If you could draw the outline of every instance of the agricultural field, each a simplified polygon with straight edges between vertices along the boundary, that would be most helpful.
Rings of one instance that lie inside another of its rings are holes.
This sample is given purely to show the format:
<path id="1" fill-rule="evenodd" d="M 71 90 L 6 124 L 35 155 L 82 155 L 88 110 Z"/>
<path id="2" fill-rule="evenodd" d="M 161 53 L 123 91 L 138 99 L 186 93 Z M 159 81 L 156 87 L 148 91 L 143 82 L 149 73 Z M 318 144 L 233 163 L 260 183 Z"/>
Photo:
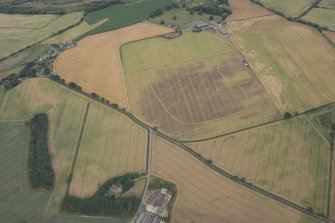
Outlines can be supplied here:
<path id="1" fill-rule="evenodd" d="M 39 222 L 62 223 L 108 223 L 125 223 L 130 221 L 126 218 L 100 218 L 84 217 L 59 214 L 53 214 L 45 213 L 44 211 L 51 193 L 45 191 L 31 190 L 29 184 L 26 168 L 27 162 L 27 156 L 29 141 L 29 131 L 24 122 L 8 121 L 0 121 L 0 151 L 2 155 L 0 165 L 0 192 L 1 196 L 0 211 L 0 222 Z"/>
<path id="2" fill-rule="evenodd" d="M 49 201 L 48 208 L 52 211 L 57 208 L 63 197 L 66 191 L 67 185 L 67 179 L 69 175 L 81 126 L 87 102 L 87 99 L 77 94 L 69 94 L 71 92 L 65 88 L 61 87 L 46 79 L 29 79 L 14 89 L 6 93 L 0 112 L 0 120 L 12 121 L 17 120 L 25 121 L 29 120 L 37 113 L 47 113 L 49 118 L 50 132 L 49 140 L 51 153 L 53 158 L 53 164 L 56 175 L 56 181 L 54 190 Z"/>
<path id="3" fill-rule="evenodd" d="M 307 208 L 311 207 L 318 213 L 326 213 L 328 193 L 330 158 L 330 150 L 328 141 L 314 129 L 304 117 L 300 117 L 294 119 L 260 127 L 249 131 L 245 131 L 225 137 L 218 138 L 213 140 L 189 144 L 190 147 L 207 159 L 212 160 L 214 164 L 232 174 L 264 189 L 301 205 Z"/>
<path id="4" fill-rule="evenodd" d="M 189 140 L 213 136 L 264 122 L 271 121 L 279 117 L 279 115 L 266 92 L 247 67 L 243 63 L 243 59 L 227 38 L 215 32 L 210 31 L 200 33 L 184 32 L 182 36 L 171 41 L 160 37 L 152 38 L 127 44 L 121 47 L 121 53 L 131 110 L 142 120 L 153 126 L 157 126 L 159 130 L 178 139 Z"/>
<path id="5" fill-rule="evenodd" d="M 55 33 L 79 22 L 83 15 L 83 12 L 77 12 L 75 13 L 67 14 L 62 16 L 48 15 L 18 15 L 0 14 L 0 37 L 1 41 L 0 46 L 0 59 L 7 57 L 27 47 L 35 44 L 44 40 L 48 38 Z"/>
<path id="6" fill-rule="evenodd" d="M 29 79 L 17 87 L 6 93 L 5 97 L 0 110 L 0 121 L 28 121 L 35 113 L 47 113 L 49 118 L 50 128 L 50 135 L 49 140 L 53 163 L 56 175 L 56 182 L 55 187 L 48 202 L 47 213 L 57 213 L 60 204 L 65 194 L 68 185 L 68 181 L 81 129 L 87 104 L 90 102 L 92 109 L 89 113 L 82 140 L 79 154 L 76 163 L 77 165 L 73 176 L 75 184 L 82 176 L 80 171 L 85 171 L 90 174 L 83 182 L 88 184 L 79 191 L 87 192 L 91 191 L 95 188 L 99 182 L 92 183 L 91 179 L 103 181 L 110 176 L 123 172 L 129 172 L 135 170 L 141 172 L 145 172 L 146 140 L 146 132 L 113 111 L 107 110 L 103 105 L 95 104 L 95 102 L 49 80 L 45 79 Z M 95 156 L 88 158 L 88 154 L 92 151 L 90 146 L 94 146 L 94 152 Z M 90 132 L 98 133 L 103 131 L 103 135 L 96 135 L 96 137 L 89 136 Z M 103 115 L 104 119 L 97 121 L 95 115 Z M 93 162 L 99 162 L 100 168 L 109 168 L 104 172 Z M 120 149 L 128 151 L 126 155 L 120 155 Z M 117 159 L 121 162 L 117 165 L 113 163 Z M 80 165 L 86 165 L 87 169 L 82 169 Z M 137 152 L 129 150 L 135 147 Z M 116 129 L 112 128 L 115 125 L 119 127 Z M 104 155 L 109 159 L 103 159 Z M 100 170 L 98 175 L 96 170 Z"/>
<path id="7" fill-rule="evenodd" d="M 326 36 L 332 43 L 335 47 L 335 32 L 325 31 L 322 32 L 326 35 Z"/>
<path id="8" fill-rule="evenodd" d="M 147 19 L 152 12 L 157 9 L 164 8 L 165 6 L 173 3 L 173 0 L 148 0 L 144 1 L 139 1 L 134 3 L 128 4 L 113 5 L 113 6 L 89 13 L 85 20 L 89 24 L 93 24 L 99 21 L 107 18 L 108 21 L 88 32 L 83 36 L 86 36 L 98 33 L 109 31 L 141 22 Z"/>
<path id="9" fill-rule="evenodd" d="M 321 27 L 325 28 L 325 27 L 332 31 L 335 31 L 335 11 L 334 9 L 318 8 L 313 8 L 313 9 L 309 11 L 306 15 L 301 18 L 301 19 L 305 21 L 310 22 L 317 24 Z"/>
<path id="10" fill-rule="evenodd" d="M 265 6 L 280 12 L 289 17 L 298 17 L 300 16 L 312 6 L 315 1 L 316 0 L 293 0 L 295 1 L 289 0 L 260 0 L 261 3 L 265 5 Z"/>
<path id="11" fill-rule="evenodd" d="M 180 26 L 181 29 L 189 29 L 188 23 L 192 22 L 193 21 L 198 21 L 209 22 L 214 23 L 223 21 L 222 20 L 222 18 L 218 16 L 214 16 L 214 18 L 212 22 L 209 18 L 210 15 L 206 14 L 202 14 L 200 15 L 196 12 L 192 15 L 187 11 L 183 9 L 173 9 L 169 11 L 165 11 L 163 15 L 154 18 L 150 18 L 149 21 L 159 24 L 160 24 L 163 19 L 165 25 L 166 24 L 172 24 Z M 177 17 L 174 21 L 173 17 L 175 16 Z"/>
<path id="12" fill-rule="evenodd" d="M 321 8 L 324 8 L 335 9 L 335 0 L 321 0 L 321 2 L 317 5 Z"/>
<path id="13" fill-rule="evenodd" d="M 243 20 L 257 17 L 261 17 L 266 16 L 274 14 L 273 13 L 256 4 L 254 4 L 249 0 L 233 0 L 229 2 L 232 11 L 232 15 L 227 18 L 228 21 L 232 21 Z"/>
<path id="14" fill-rule="evenodd" d="M 295 211 L 295 210 L 268 199 L 259 194 L 227 179 L 205 165 L 187 152 L 176 146 L 167 142 L 160 138 L 154 137 L 153 142 L 152 161 L 151 166 L 153 175 L 173 183 L 177 185 L 177 196 L 172 213 L 172 222 L 246 222 L 251 223 L 255 222 L 288 223 L 296 223 L 319 222 Z"/>
<path id="15" fill-rule="evenodd" d="M 24 221 L 31 222 L 37 222 L 38 218 L 35 214 L 43 209 L 47 203 L 49 195 L 47 192 L 38 192 L 36 191 L 32 192 L 30 188 L 26 170 L 27 160 L 27 155 L 29 144 L 29 131 L 23 122 L 0 122 L 0 144 L 1 160 L 0 165 L 1 169 L 0 174 L 0 192 L 1 196 L 0 211 L 0 222 L 20 222 Z"/>
<path id="16" fill-rule="evenodd" d="M 119 114 L 107 107 L 97 103 L 91 103 L 88 114 L 81 142 L 69 193 L 78 197 L 88 197 L 93 195 L 97 190 L 99 185 L 102 185 L 105 181 L 114 177 L 123 175 L 127 173 L 146 173 L 147 141 L 147 131 L 136 124 L 132 122 L 123 115 Z"/>
<path id="17" fill-rule="evenodd" d="M 106 22 L 107 22 L 107 19 L 104 19 L 92 24 L 88 24 L 87 22 L 83 22 L 77 26 L 66 31 L 43 42 L 45 44 L 56 44 L 60 42 L 65 41 L 72 39 L 75 39 L 81 36 L 85 33 L 97 27 Z"/>
<path id="18" fill-rule="evenodd" d="M 68 82 L 74 82 L 81 86 L 83 90 L 90 93 L 94 92 L 108 100 L 119 105 L 121 107 L 129 109 L 128 103 L 127 92 L 125 88 L 123 72 L 119 49 L 122 44 L 171 32 L 170 28 L 149 23 L 140 23 L 113 31 L 99 34 L 88 37 L 78 42 L 78 46 L 64 52 L 57 57 L 54 64 L 54 73 L 58 74 Z"/>
<path id="19" fill-rule="evenodd" d="M 234 33 L 231 39 L 237 45 L 247 58 L 251 66 L 255 71 L 258 77 L 272 97 L 280 110 L 281 111 L 301 112 L 316 107 L 334 100 L 335 96 L 335 90 L 331 83 L 335 78 L 334 74 L 335 66 L 333 59 L 335 56 L 335 52 L 332 45 L 316 30 L 305 25 L 289 22 L 283 18 L 274 15 L 265 17 L 233 22 L 229 23 L 228 30 Z"/>

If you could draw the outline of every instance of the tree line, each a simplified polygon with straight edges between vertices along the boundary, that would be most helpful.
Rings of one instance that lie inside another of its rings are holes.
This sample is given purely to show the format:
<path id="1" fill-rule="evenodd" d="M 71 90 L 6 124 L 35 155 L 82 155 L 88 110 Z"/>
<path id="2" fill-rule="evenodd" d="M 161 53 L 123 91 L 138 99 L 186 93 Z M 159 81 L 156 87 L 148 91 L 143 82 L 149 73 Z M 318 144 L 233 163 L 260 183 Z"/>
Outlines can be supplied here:
<path id="1" fill-rule="evenodd" d="M 28 157 L 28 172 L 30 183 L 33 188 L 41 188 L 50 189 L 54 187 L 55 174 L 52 166 L 51 157 L 48 148 L 48 119 L 47 114 L 41 113 L 35 115 L 28 124 L 30 131 L 30 141 Z"/>
<path id="2" fill-rule="evenodd" d="M 141 202 L 140 198 L 134 196 L 130 197 L 117 197 L 113 195 L 110 195 L 107 193 L 109 188 L 114 184 L 122 187 L 122 193 L 127 191 L 134 186 L 135 183 L 134 180 L 142 175 L 135 173 L 130 173 L 107 180 L 103 185 L 99 187 L 98 191 L 90 197 L 86 198 L 80 198 L 70 195 L 67 193 L 61 205 L 61 209 L 66 212 L 79 214 L 99 216 L 108 216 L 127 217 L 132 216 L 136 213 Z"/>

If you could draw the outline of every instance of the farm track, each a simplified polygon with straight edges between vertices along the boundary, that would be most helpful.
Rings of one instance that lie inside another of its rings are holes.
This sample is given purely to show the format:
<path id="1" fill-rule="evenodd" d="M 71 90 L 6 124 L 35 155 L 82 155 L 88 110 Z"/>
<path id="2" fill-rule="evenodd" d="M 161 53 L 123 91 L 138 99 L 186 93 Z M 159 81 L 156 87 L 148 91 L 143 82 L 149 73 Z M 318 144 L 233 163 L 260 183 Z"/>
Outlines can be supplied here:
<path id="1" fill-rule="evenodd" d="M 221 175 L 238 184 L 256 192 L 280 203 L 290 207 L 300 212 L 315 218 L 324 222 L 331 223 L 335 223 L 335 221 L 319 215 L 317 213 L 311 212 L 305 208 L 302 207 L 279 196 L 251 184 L 247 182 L 243 182 L 236 178 L 228 172 L 221 169 L 215 165 L 210 163 L 203 157 L 192 149 L 181 142 L 170 137 L 160 132 L 155 130 L 151 127 L 141 121 L 134 116 L 130 113 L 119 108 L 115 108 L 111 106 L 96 99 L 92 99 L 89 94 L 79 91 L 73 89 L 69 87 L 63 83 L 58 82 L 49 78 L 51 80 L 83 95 L 89 97 L 89 98 L 107 106 L 112 109 L 125 115 L 137 124 L 148 130 L 151 130 L 153 134 L 166 140 L 189 153 L 192 155 L 204 164 Z"/>
<path id="2" fill-rule="evenodd" d="M 90 106 L 90 102 L 88 102 L 86 106 L 86 108 L 82 124 L 80 131 L 80 132 L 76 146 L 76 149 L 72 164 L 71 169 L 70 175 L 71 177 L 71 182 L 72 180 L 73 174 L 76 164 L 79 151 L 83 134 L 85 127 L 88 114 Z M 70 181 L 67 186 L 66 193 L 68 194 L 70 189 L 71 183 Z"/>

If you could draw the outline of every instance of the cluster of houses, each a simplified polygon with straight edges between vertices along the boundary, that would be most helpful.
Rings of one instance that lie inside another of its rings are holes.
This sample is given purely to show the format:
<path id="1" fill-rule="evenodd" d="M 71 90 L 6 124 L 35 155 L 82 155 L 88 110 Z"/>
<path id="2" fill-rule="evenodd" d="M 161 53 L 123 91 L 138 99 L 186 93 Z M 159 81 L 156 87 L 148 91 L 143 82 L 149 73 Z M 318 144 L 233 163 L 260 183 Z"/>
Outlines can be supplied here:
<path id="1" fill-rule="evenodd" d="M 69 49 L 74 47 L 77 45 L 76 41 L 72 40 L 70 40 L 63 42 L 59 42 L 58 44 L 54 44 L 50 49 L 39 58 L 38 62 L 41 63 L 42 63 L 49 59 L 57 57 L 61 52 L 67 49 Z"/>
<path id="2" fill-rule="evenodd" d="M 171 194 L 169 194 L 168 190 L 164 188 L 160 188 L 162 189 L 152 191 L 147 197 L 145 200 L 145 207 L 146 205 L 145 211 L 142 211 L 138 213 L 135 217 L 133 221 L 133 223 L 162 223 L 164 222 L 163 218 L 168 216 L 167 206 L 171 198 Z"/>
<path id="3" fill-rule="evenodd" d="M 210 29 L 215 30 L 225 36 L 228 36 L 229 34 L 226 30 L 222 25 L 217 25 L 200 21 L 194 21 L 188 24 L 188 25 L 193 32 L 199 32 L 204 30 L 208 30 Z"/>

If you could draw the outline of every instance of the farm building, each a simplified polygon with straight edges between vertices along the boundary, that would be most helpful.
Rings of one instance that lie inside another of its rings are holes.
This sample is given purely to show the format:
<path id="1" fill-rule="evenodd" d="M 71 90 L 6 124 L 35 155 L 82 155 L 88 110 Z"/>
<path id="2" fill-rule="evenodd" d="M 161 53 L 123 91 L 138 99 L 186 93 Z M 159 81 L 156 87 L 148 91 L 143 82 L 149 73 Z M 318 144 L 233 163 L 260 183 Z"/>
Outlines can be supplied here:
<path id="1" fill-rule="evenodd" d="M 195 21 L 190 23 L 189 22 L 189 26 L 193 32 L 196 32 L 208 29 L 209 28 L 209 24 L 201 21 Z"/>
<path id="2" fill-rule="evenodd" d="M 167 193 L 169 191 L 163 187 L 161 190 L 154 191 L 148 198 L 146 202 L 147 203 L 146 208 L 147 211 L 149 212 L 158 214 L 160 216 L 164 216 L 167 214 L 167 210 L 166 212 L 165 209 L 171 197 L 172 196 Z"/>
<path id="3" fill-rule="evenodd" d="M 164 221 L 160 218 L 157 216 L 147 212 L 141 212 L 134 218 L 133 223 L 163 223 Z"/>
<path id="4" fill-rule="evenodd" d="M 122 188 L 114 184 L 110 187 L 109 187 L 108 191 L 113 194 L 116 194 L 122 192 Z"/>

